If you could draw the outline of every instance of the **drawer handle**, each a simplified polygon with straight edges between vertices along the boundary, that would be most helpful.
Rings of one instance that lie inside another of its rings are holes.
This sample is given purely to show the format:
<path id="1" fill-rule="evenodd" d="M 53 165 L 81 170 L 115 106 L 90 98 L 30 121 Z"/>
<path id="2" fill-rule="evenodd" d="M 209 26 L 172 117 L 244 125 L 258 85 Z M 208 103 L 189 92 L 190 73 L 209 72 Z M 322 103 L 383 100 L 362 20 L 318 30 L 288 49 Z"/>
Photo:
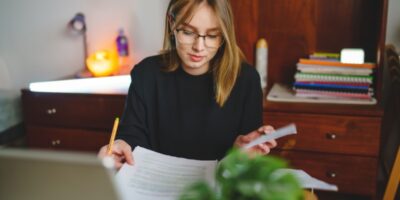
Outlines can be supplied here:
<path id="1" fill-rule="evenodd" d="M 337 135 L 334 133 L 327 133 L 326 136 L 327 139 L 333 140 L 337 138 Z"/>
<path id="2" fill-rule="evenodd" d="M 61 142 L 58 138 L 57 140 L 52 140 L 51 142 L 52 146 L 56 146 L 61 144 Z"/>
<path id="3" fill-rule="evenodd" d="M 54 108 L 49 108 L 51 109 L 47 109 L 47 114 L 51 115 L 56 113 L 58 111 Z"/>
<path id="4" fill-rule="evenodd" d="M 326 175 L 330 178 L 334 178 L 338 175 L 334 172 L 327 172 Z"/>

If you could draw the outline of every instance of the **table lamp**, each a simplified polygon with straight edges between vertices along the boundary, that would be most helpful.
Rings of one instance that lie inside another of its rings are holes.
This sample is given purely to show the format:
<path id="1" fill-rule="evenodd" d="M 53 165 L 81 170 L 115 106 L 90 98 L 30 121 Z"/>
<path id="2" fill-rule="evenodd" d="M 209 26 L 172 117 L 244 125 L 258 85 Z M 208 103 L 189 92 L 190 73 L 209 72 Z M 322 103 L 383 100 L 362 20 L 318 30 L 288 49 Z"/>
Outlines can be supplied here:
<path id="1" fill-rule="evenodd" d="M 88 69 L 92 74 L 92 75 L 96 77 L 103 76 L 108 76 L 113 75 L 117 73 L 119 69 L 117 53 L 113 51 L 103 50 L 99 51 L 97 51 L 89 56 L 86 60 L 86 62 Z"/>
<path id="2" fill-rule="evenodd" d="M 85 59 L 88 57 L 87 42 L 87 38 L 86 34 L 87 26 L 85 21 L 85 17 L 83 13 L 79 12 L 69 21 L 68 26 L 69 28 L 78 33 L 83 35 L 84 56 L 84 61 L 83 63 L 85 67 L 86 65 Z"/>

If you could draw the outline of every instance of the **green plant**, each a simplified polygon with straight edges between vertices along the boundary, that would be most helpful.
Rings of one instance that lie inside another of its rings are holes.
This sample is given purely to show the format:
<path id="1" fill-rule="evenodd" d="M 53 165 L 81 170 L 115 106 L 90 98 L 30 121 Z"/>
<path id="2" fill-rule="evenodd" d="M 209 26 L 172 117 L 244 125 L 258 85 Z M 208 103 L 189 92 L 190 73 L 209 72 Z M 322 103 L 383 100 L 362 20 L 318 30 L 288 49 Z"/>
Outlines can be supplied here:
<path id="1" fill-rule="evenodd" d="M 287 167 L 285 160 L 270 156 L 255 155 L 250 157 L 245 153 L 234 148 L 220 163 L 216 172 L 217 190 L 211 187 L 204 182 L 198 182 L 188 187 L 183 193 L 180 198 L 180 200 L 296 200 L 303 199 L 303 191 L 295 176 L 291 174 L 285 174 L 277 175 L 275 172 L 279 169 Z"/>

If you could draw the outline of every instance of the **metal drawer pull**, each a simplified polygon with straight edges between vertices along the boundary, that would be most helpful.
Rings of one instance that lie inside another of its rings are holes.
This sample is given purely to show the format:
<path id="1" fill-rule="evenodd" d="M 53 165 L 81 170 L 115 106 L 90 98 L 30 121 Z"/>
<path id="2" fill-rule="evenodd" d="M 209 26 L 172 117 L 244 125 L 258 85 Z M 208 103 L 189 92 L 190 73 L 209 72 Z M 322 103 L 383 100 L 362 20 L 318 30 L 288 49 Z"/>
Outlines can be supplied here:
<path id="1" fill-rule="evenodd" d="M 53 145 L 51 146 L 56 146 L 60 144 L 62 142 L 58 139 L 56 140 L 52 140 L 51 144 Z"/>
<path id="2" fill-rule="evenodd" d="M 327 172 L 326 175 L 330 178 L 334 178 L 338 175 L 334 172 Z"/>
<path id="3" fill-rule="evenodd" d="M 327 133 L 326 136 L 327 139 L 329 139 L 333 140 L 337 138 L 337 135 L 334 133 Z"/>
<path id="4" fill-rule="evenodd" d="M 50 114 L 54 114 L 58 111 L 54 108 L 50 108 L 52 109 L 47 109 L 47 114 L 52 115 Z"/>

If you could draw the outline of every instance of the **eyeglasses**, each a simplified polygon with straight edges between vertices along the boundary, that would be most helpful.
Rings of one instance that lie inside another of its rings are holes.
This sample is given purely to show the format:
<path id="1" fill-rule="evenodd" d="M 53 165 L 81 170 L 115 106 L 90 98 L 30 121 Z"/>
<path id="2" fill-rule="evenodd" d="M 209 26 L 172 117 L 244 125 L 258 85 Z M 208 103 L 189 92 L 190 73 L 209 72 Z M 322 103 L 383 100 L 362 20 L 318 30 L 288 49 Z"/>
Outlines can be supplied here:
<path id="1" fill-rule="evenodd" d="M 213 34 L 201 35 L 195 32 L 183 29 L 176 29 L 177 33 L 177 39 L 180 43 L 185 44 L 191 45 L 192 44 L 196 41 L 196 39 L 200 38 L 200 37 L 204 39 L 204 43 L 207 48 L 219 48 L 222 44 L 222 39 L 221 35 L 217 34 Z"/>

